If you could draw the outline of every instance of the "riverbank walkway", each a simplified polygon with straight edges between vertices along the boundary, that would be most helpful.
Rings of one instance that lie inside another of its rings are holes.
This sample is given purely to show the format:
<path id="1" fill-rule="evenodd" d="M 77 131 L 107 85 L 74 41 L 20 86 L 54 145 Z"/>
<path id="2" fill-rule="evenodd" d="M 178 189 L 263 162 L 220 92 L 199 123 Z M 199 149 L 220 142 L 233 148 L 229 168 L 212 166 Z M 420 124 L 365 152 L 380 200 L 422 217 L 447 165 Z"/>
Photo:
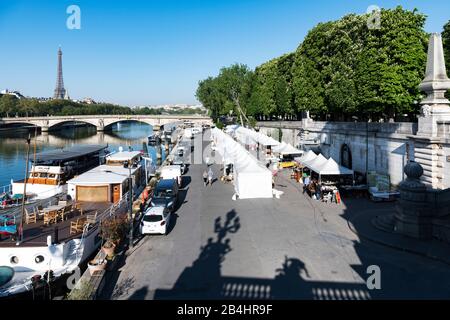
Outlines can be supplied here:
<path id="1" fill-rule="evenodd" d="M 127 255 L 103 295 L 103 299 L 271 299 L 375 299 L 410 298 L 415 299 L 448 298 L 448 281 L 442 281 L 450 278 L 448 264 L 378 244 L 358 235 L 358 228 L 362 225 L 351 221 L 360 221 L 362 215 L 388 214 L 394 210 L 394 203 L 373 203 L 366 199 L 345 199 L 342 204 L 323 203 L 311 199 L 301 193 L 301 185 L 292 180 L 288 171 L 281 172 L 276 179 L 275 188 L 284 192 L 280 199 L 254 199 L 233 201 L 234 185 L 215 181 L 212 186 L 203 187 L 202 174 L 206 164 L 192 164 L 185 176 L 185 186 L 181 193 L 181 205 L 174 214 L 169 234 L 165 236 L 145 236 Z M 369 290 L 366 282 L 370 275 L 370 266 L 378 266 L 380 271 L 381 289 Z M 212 165 L 215 177 L 219 177 L 220 166 Z"/>

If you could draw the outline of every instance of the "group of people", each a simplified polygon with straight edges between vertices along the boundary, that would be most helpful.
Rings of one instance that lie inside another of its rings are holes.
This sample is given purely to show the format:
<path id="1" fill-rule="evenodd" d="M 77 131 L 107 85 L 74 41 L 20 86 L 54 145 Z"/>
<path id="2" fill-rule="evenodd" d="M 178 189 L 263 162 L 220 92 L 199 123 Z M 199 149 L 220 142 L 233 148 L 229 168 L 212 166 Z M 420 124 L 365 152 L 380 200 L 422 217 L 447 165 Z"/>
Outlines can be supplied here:
<path id="1" fill-rule="evenodd" d="M 212 170 L 210 166 L 207 172 L 207 170 L 204 170 L 203 175 L 204 186 L 206 187 L 208 183 L 211 187 L 213 182 L 213 177 L 214 175 Z"/>
<path id="2" fill-rule="evenodd" d="M 307 175 L 303 178 L 303 194 L 307 193 L 310 197 L 317 200 L 321 199 L 321 187 L 318 180 Z"/>

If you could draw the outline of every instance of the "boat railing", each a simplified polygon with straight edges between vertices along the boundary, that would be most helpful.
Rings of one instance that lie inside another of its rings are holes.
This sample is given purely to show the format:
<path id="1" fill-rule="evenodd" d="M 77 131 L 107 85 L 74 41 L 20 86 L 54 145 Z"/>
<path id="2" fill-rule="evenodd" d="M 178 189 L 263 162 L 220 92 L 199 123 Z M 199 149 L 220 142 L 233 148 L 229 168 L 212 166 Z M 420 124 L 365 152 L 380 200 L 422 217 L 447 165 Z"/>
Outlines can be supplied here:
<path id="1" fill-rule="evenodd" d="M 83 249 L 83 243 L 89 230 L 89 226 L 87 223 L 83 228 L 83 232 L 81 237 L 80 240 L 78 247 L 76 249 L 76 253 L 75 258 L 76 256 L 77 265 L 78 265 L 81 259 L 80 253 L 81 255 L 83 252 L 82 247 Z"/>
<path id="2" fill-rule="evenodd" d="M 0 195 L 7 194 L 12 194 L 12 184 L 8 184 L 10 185 L 2 186 L 0 188 Z"/>
<path id="3" fill-rule="evenodd" d="M 126 198 L 124 197 L 123 199 L 116 203 L 110 206 L 97 216 L 96 222 L 100 222 L 109 218 L 113 216 L 122 208 L 126 208 L 128 202 Z"/>

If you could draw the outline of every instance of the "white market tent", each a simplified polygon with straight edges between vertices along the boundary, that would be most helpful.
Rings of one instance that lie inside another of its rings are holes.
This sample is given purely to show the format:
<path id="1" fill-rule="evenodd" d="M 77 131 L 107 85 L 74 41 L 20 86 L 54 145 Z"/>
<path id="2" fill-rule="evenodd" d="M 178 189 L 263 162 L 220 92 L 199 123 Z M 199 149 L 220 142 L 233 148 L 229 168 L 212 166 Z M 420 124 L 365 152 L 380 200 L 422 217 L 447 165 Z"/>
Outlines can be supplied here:
<path id="1" fill-rule="evenodd" d="M 329 158 L 323 165 L 316 169 L 319 171 L 315 171 L 321 175 L 353 175 L 353 170 L 343 167 L 336 163 L 336 161 L 331 158 Z"/>
<path id="2" fill-rule="evenodd" d="M 251 165 L 244 167 L 235 166 L 235 190 L 238 195 L 240 199 L 253 198 L 272 198 L 272 174 L 267 168 L 260 165 L 259 163 L 253 162 Z"/>
<path id="3" fill-rule="evenodd" d="M 319 174 L 319 177 L 326 175 L 352 175 L 354 174 L 353 170 L 344 167 L 338 164 L 335 160 L 331 158 L 327 159 L 321 154 L 316 156 L 315 153 L 310 150 L 309 152 L 302 157 L 298 158 L 297 162 L 299 162 L 313 171 Z"/>
<path id="4" fill-rule="evenodd" d="M 300 157 L 297 157 L 293 159 L 303 165 L 305 162 L 313 160 L 318 156 L 311 150 L 310 149 L 307 153 Z"/>
<path id="5" fill-rule="evenodd" d="M 317 172 L 318 172 L 317 170 L 324 164 L 328 161 L 327 160 L 322 154 L 319 154 L 318 156 L 313 159 L 308 161 L 304 161 L 303 164 L 311 170 Z"/>
<path id="6" fill-rule="evenodd" d="M 216 149 L 227 162 L 233 164 L 234 172 L 234 178 L 235 190 L 240 199 L 257 198 L 272 198 L 272 173 L 265 167 L 260 164 L 257 159 L 252 156 L 244 147 L 234 140 L 228 135 L 216 128 L 211 130 L 211 134 L 216 146 Z"/>
<path id="7" fill-rule="evenodd" d="M 270 137 L 269 137 L 261 132 L 257 132 L 244 127 L 238 127 L 235 131 L 237 139 L 245 144 L 258 143 L 261 145 L 268 146 L 276 146 L 280 144 L 280 142 L 279 142 L 274 139 Z"/>
<path id="8" fill-rule="evenodd" d="M 296 148 L 295 148 L 290 144 L 288 144 L 284 142 L 283 141 L 280 145 L 276 146 L 273 148 L 272 149 L 273 152 L 279 153 L 283 155 L 292 155 L 296 154 L 299 155 L 304 153 L 304 152 Z"/>

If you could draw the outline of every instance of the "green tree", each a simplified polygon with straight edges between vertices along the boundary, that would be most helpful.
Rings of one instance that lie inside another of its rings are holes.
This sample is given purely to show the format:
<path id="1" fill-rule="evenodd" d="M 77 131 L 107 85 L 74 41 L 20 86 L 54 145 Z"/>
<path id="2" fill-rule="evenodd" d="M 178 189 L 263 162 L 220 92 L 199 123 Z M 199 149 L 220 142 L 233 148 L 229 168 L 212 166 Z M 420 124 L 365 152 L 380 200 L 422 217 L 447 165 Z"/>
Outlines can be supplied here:
<path id="1" fill-rule="evenodd" d="M 442 36 L 444 51 L 446 66 L 447 74 L 450 75 L 450 21 L 448 21 L 444 26 L 442 34 Z M 447 93 L 447 98 L 449 98 L 450 100 L 450 91 L 448 92 Z"/>
<path id="2" fill-rule="evenodd" d="M 223 109 L 225 98 L 219 87 L 219 84 L 217 78 L 210 77 L 200 82 L 196 92 L 196 96 L 198 100 L 202 103 L 204 107 L 208 109 L 211 116 L 215 122 L 219 116 L 223 114 Z"/>
<path id="3" fill-rule="evenodd" d="M 224 102 L 225 109 L 229 109 L 233 108 L 234 113 L 239 116 L 242 125 L 244 125 L 244 118 L 248 121 L 246 114 L 246 111 L 252 90 L 252 85 L 253 73 L 246 65 L 240 64 L 234 64 L 229 67 L 222 68 L 218 77 L 217 76 L 217 81 L 219 88 L 226 100 Z"/>
<path id="4" fill-rule="evenodd" d="M 0 99 L 0 112 L 3 116 L 7 116 L 7 115 L 11 116 L 15 116 L 16 113 L 19 113 L 18 103 L 18 99 L 14 96 L 10 95 L 2 95 Z"/>
<path id="5" fill-rule="evenodd" d="M 445 59 L 446 63 L 447 73 L 450 74 L 450 19 L 445 25 L 443 29 L 442 36 L 444 51 Z"/>

